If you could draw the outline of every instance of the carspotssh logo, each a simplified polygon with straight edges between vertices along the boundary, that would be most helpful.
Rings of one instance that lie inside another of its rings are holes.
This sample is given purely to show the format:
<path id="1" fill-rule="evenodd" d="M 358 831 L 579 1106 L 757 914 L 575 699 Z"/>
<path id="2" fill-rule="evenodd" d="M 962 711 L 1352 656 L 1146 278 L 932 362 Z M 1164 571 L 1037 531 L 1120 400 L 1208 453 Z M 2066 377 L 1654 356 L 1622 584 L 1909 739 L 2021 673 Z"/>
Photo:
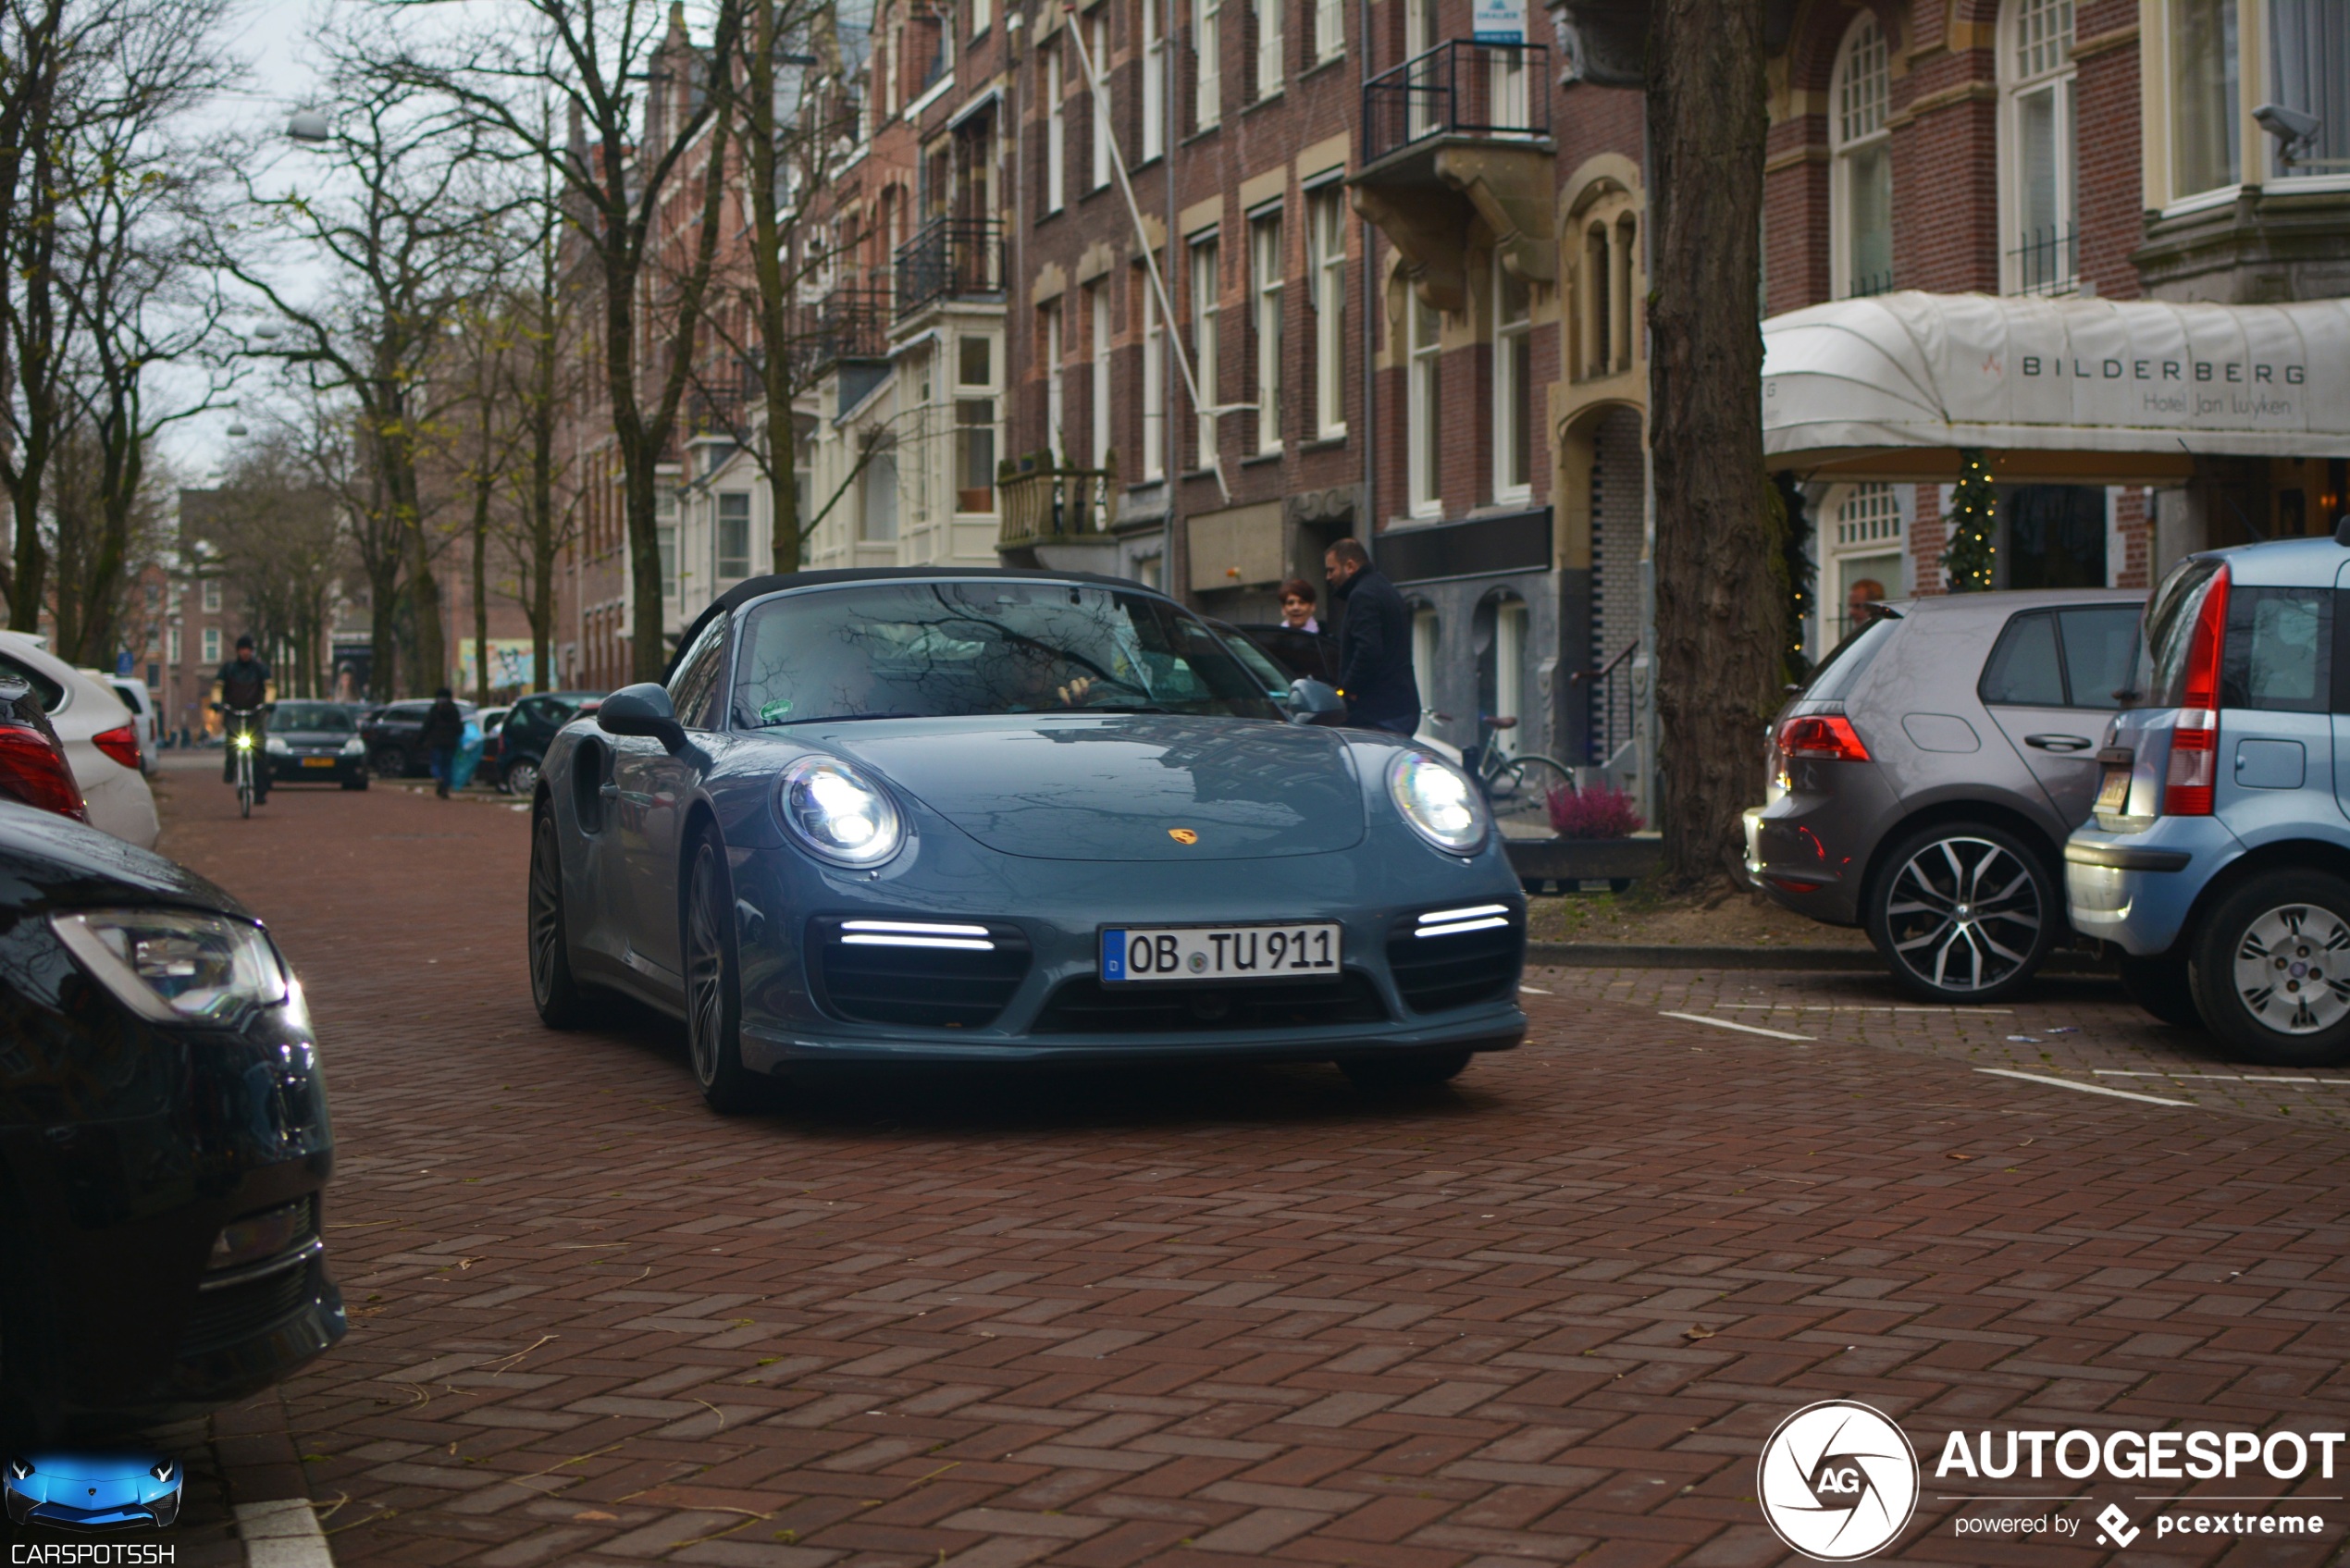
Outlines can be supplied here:
<path id="1" fill-rule="evenodd" d="M 1920 1495 L 1920 1466 L 1913 1449 L 1898 1426 L 1881 1413 L 1857 1401 L 1829 1400 L 1805 1407 L 1785 1420 L 1763 1446 L 1757 1490 L 1767 1523 L 1786 1544 L 1805 1556 L 1826 1562 L 1849 1562 L 1866 1557 L 1890 1543 L 1909 1522 Z"/>

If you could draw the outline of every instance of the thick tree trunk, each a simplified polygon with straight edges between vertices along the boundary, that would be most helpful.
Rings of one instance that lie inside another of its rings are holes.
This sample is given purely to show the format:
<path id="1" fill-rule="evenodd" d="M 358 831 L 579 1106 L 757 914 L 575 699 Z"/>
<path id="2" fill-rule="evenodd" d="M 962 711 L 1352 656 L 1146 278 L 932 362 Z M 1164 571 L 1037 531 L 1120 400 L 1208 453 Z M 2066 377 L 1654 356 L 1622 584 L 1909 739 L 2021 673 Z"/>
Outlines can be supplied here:
<path id="1" fill-rule="evenodd" d="M 476 687 L 475 700 L 481 707 L 489 706 L 489 629 L 487 581 L 487 548 L 492 484 L 477 480 L 472 525 L 471 586 L 473 599 L 472 614 L 475 645 Z"/>
<path id="2" fill-rule="evenodd" d="M 1741 856 L 1740 810 L 1760 796 L 1761 729 L 1775 704 L 1784 606 L 1773 565 L 1777 544 L 1764 512 L 1760 393 L 1760 211 L 1766 123 L 1762 0 L 1653 0 L 1647 52 L 1651 226 L 1650 438 L 1653 462 L 1658 710 L 1662 730 L 1660 811 L 1669 883 L 1690 888 L 1737 876 Z"/>
<path id="3" fill-rule="evenodd" d="M 778 0 L 747 0 L 752 11 L 745 90 L 747 142 L 758 314 L 762 351 L 761 378 L 765 416 L 766 472 L 771 500 L 771 571 L 780 574 L 797 572 L 800 565 L 801 524 L 798 513 L 797 442 L 793 412 L 792 352 L 776 188 L 778 170 L 774 72 L 778 36 Z"/>

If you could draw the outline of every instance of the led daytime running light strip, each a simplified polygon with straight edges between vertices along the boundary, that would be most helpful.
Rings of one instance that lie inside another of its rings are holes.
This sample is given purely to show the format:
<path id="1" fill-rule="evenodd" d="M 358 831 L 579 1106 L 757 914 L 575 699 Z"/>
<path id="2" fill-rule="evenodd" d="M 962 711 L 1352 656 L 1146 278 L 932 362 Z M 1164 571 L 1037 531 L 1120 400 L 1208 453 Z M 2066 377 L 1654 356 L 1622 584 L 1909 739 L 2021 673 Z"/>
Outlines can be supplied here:
<path id="1" fill-rule="evenodd" d="M 868 920 L 844 921 L 842 941 L 845 945 L 866 945 L 994 952 L 996 945 L 984 926 Z"/>
<path id="2" fill-rule="evenodd" d="M 1470 932 L 1506 927 L 1507 906 L 1490 904 L 1464 908 L 1428 912 L 1419 916 L 1415 936 L 1422 938 L 1457 934 Z"/>

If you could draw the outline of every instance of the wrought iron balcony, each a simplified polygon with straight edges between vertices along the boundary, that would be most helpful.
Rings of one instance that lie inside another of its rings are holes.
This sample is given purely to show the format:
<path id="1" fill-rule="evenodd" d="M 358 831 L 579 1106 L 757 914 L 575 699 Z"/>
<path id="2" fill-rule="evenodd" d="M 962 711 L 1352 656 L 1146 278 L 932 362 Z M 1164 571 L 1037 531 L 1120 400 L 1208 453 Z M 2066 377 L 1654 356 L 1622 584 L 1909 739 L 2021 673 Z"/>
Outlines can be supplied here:
<path id="1" fill-rule="evenodd" d="M 932 221 L 898 248 L 895 254 L 897 313 L 901 317 L 942 299 L 1000 295 L 1004 287 L 1005 246 L 1002 225 L 996 220 L 943 218 Z"/>
<path id="2" fill-rule="evenodd" d="M 1119 481 L 1115 464 L 1097 470 L 1054 465 L 1048 457 L 1004 463 L 997 480 L 1000 516 L 999 550 L 1015 550 L 1059 543 L 1107 541 L 1115 524 Z"/>
<path id="3" fill-rule="evenodd" d="M 1372 79 L 1364 88 L 1365 164 L 1373 164 L 1418 142 L 1434 138 L 1470 138 L 1522 141 L 1546 139 L 1550 135 L 1547 45 L 1491 43 L 1453 39 Z"/>

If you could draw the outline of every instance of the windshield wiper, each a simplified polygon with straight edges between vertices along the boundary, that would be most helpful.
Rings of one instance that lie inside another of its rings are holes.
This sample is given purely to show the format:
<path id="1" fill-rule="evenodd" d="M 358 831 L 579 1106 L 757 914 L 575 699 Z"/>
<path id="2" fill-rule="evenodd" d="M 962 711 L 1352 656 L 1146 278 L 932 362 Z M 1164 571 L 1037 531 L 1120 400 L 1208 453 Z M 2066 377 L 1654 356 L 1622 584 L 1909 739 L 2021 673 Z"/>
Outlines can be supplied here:
<path id="1" fill-rule="evenodd" d="M 782 719 L 760 725 L 759 727 L 780 727 L 816 722 L 857 722 L 926 717 L 930 715 L 909 712 L 895 711 L 876 713 L 847 713 Z"/>

